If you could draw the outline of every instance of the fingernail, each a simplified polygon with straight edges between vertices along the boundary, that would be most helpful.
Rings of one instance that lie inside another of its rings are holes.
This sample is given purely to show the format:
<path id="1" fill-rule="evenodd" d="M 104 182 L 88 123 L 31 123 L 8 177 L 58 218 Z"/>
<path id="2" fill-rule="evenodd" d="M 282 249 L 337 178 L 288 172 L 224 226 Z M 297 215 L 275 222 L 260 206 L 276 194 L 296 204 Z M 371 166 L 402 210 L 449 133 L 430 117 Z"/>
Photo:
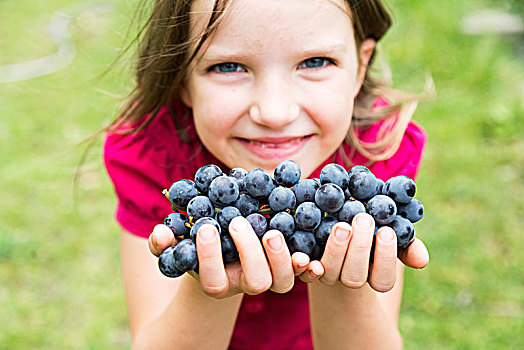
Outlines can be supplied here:
<path id="1" fill-rule="evenodd" d="M 334 237 L 336 242 L 339 243 L 343 243 L 348 239 L 350 231 L 345 227 L 341 226 L 337 226 L 335 230 Z"/>
<path id="2" fill-rule="evenodd" d="M 234 217 L 230 224 L 233 229 L 237 231 L 245 230 L 247 227 L 247 221 L 242 217 Z"/>
<path id="3" fill-rule="evenodd" d="M 378 234 L 378 236 L 379 240 L 383 243 L 391 243 L 394 239 L 394 233 L 392 230 L 388 229 L 382 229 Z"/>
<path id="4" fill-rule="evenodd" d="M 203 225 L 199 230 L 198 232 L 199 240 L 205 243 L 211 242 L 214 238 L 215 236 L 215 232 L 213 228 L 206 225 Z"/>
<path id="5" fill-rule="evenodd" d="M 367 215 L 358 215 L 356 218 L 356 227 L 362 230 L 367 230 L 371 228 L 373 224 L 373 220 L 371 216 Z"/>
<path id="6" fill-rule="evenodd" d="M 269 246 L 273 251 L 277 252 L 282 248 L 283 244 L 281 237 L 277 235 L 277 236 L 271 238 L 267 240 L 267 242 Z"/>

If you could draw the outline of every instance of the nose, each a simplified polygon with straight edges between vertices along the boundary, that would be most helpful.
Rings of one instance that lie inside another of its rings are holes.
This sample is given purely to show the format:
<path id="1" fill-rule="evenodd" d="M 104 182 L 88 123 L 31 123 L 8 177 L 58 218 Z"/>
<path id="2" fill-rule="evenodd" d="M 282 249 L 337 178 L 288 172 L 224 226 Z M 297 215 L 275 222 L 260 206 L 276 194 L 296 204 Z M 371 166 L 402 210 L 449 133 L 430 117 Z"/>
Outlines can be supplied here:
<path id="1" fill-rule="evenodd" d="M 272 129 L 279 129 L 290 123 L 298 118 L 300 111 L 299 104 L 296 98 L 297 95 L 289 81 L 277 74 L 265 77 L 256 82 L 254 92 L 254 98 L 249 110 L 250 118 L 256 123 Z"/>

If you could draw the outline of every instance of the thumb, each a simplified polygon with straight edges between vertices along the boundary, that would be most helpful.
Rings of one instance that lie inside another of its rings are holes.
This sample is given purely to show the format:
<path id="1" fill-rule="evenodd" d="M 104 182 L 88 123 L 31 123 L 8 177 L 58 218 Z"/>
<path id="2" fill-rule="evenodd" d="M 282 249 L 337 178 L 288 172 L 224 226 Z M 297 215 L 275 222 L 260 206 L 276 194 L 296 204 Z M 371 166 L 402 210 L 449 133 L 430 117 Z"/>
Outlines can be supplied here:
<path id="1" fill-rule="evenodd" d="M 398 258 L 407 266 L 412 268 L 419 269 L 424 268 L 429 262 L 429 253 L 426 247 L 422 241 L 415 237 L 415 241 L 406 249 L 400 249 L 398 253 Z"/>
<path id="2" fill-rule="evenodd" d="M 154 227 L 153 231 L 150 235 L 148 241 L 148 245 L 151 253 L 158 257 L 164 250 L 170 246 L 175 245 L 177 241 L 173 233 L 170 228 L 163 224 L 159 224 Z"/>

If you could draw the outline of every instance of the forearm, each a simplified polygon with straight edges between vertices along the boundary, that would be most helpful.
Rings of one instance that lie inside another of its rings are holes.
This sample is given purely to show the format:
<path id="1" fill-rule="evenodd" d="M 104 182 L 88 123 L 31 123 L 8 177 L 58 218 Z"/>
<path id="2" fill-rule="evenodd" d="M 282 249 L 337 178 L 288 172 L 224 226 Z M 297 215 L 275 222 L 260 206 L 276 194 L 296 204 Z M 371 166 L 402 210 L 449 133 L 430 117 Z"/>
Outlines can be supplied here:
<path id="1" fill-rule="evenodd" d="M 379 301 L 376 292 L 367 284 L 359 289 L 350 289 L 339 283 L 330 287 L 318 282 L 309 284 L 309 296 L 313 341 L 316 349 L 399 349 L 403 346 L 396 323 L 386 311 Z"/>
<path id="2" fill-rule="evenodd" d="M 195 279 L 187 274 L 182 277 L 180 285 L 174 298 L 164 312 L 152 322 L 139 329 L 133 341 L 133 349 L 171 349 L 175 348 L 186 349 L 202 349 L 207 348 L 224 349 L 228 347 L 242 299 L 242 294 L 220 300 L 210 297 L 203 293 Z"/>

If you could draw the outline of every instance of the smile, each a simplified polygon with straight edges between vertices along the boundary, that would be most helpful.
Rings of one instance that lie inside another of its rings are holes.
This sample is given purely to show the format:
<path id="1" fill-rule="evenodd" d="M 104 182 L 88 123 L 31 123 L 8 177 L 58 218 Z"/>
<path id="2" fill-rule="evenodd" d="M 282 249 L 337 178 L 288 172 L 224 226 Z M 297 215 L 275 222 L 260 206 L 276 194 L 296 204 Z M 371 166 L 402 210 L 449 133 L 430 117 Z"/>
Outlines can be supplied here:
<path id="1" fill-rule="evenodd" d="M 247 150 L 251 153 L 256 155 L 261 158 L 266 159 L 286 159 L 300 151 L 313 136 L 314 135 L 305 135 L 307 136 L 293 137 L 277 137 L 279 138 L 270 137 L 253 139 L 237 138 L 235 139 Z"/>

